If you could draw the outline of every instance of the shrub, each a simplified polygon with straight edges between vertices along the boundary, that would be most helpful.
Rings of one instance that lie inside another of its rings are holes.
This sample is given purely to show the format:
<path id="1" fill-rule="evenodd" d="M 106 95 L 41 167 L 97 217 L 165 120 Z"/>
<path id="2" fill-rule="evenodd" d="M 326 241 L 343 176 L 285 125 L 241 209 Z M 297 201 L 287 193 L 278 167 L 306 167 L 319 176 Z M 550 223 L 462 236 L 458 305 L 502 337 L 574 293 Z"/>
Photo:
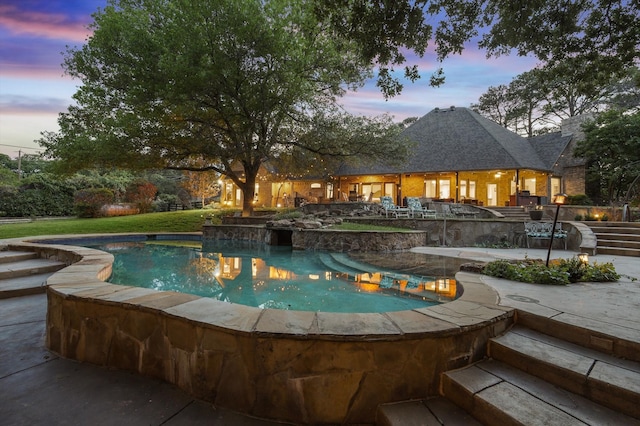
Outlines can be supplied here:
<path id="1" fill-rule="evenodd" d="M 483 270 L 483 274 L 515 281 L 540 284 L 561 285 L 578 282 L 609 282 L 618 280 L 620 277 L 611 263 L 601 264 L 594 263 L 593 265 L 583 264 L 577 257 L 568 260 L 562 259 L 554 261 L 548 268 L 542 261 L 535 261 L 527 259 L 515 261 L 499 260 L 487 263 Z"/>
<path id="2" fill-rule="evenodd" d="M 67 216 L 73 214 L 73 196 L 74 188 L 63 181 L 56 180 L 44 175 L 36 175 L 23 180 L 19 187 L 5 186 L 0 187 L 0 216 L 13 217 Z"/>
<path id="3" fill-rule="evenodd" d="M 157 187 L 148 181 L 140 180 L 136 180 L 127 187 L 125 195 L 125 201 L 135 204 L 141 213 L 151 212 L 153 209 L 153 201 L 157 192 Z"/>
<path id="4" fill-rule="evenodd" d="M 103 215 L 102 209 L 105 205 L 113 203 L 115 198 L 113 192 L 105 188 L 90 188 L 86 189 L 80 190 L 74 194 L 74 207 L 76 214 L 80 217 L 99 217 Z"/>
<path id="5" fill-rule="evenodd" d="M 580 214 L 576 214 L 574 218 L 575 221 L 581 221 L 583 220 L 583 216 Z"/>
<path id="6" fill-rule="evenodd" d="M 617 281 L 621 276 L 615 271 L 615 267 L 610 263 L 599 264 L 595 261 L 592 265 L 587 265 L 581 278 L 580 281 L 591 282 L 610 282 Z"/>
<path id="7" fill-rule="evenodd" d="M 574 195 L 570 195 L 567 200 L 567 204 L 572 205 L 592 205 L 593 203 L 591 199 L 585 194 L 576 194 Z"/>

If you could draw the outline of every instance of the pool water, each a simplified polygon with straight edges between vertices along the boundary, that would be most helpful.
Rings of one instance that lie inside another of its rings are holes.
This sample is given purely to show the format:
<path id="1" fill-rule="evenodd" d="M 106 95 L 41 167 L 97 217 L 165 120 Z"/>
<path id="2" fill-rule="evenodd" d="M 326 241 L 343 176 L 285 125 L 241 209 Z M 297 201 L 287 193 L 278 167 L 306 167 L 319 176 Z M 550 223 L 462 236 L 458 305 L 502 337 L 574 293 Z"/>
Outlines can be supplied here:
<path id="1" fill-rule="evenodd" d="M 203 247 L 199 242 L 165 242 L 115 242 L 91 245 L 95 248 L 112 253 L 115 258 L 111 283 L 149 288 L 161 291 L 174 291 L 215 298 L 222 301 L 262 308 L 309 311 L 368 313 L 417 309 L 455 299 L 457 295 L 455 281 L 449 276 L 429 276 L 408 274 L 377 266 L 353 258 L 344 253 L 295 251 L 288 247 L 276 247 L 253 243 L 221 242 Z"/>

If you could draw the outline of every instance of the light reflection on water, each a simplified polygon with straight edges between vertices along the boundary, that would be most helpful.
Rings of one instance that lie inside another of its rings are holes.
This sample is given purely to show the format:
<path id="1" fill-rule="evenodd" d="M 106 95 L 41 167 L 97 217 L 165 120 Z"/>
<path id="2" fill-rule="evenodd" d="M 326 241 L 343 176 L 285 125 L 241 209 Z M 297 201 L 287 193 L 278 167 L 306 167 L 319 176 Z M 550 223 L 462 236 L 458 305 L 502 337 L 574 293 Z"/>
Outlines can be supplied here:
<path id="1" fill-rule="evenodd" d="M 161 291 L 177 291 L 255 307 L 293 310 L 335 312 L 385 312 L 420 308 L 455 299 L 459 290 L 453 277 L 460 264 L 444 265 L 445 260 L 407 253 L 377 255 L 369 254 L 348 255 L 341 253 L 294 251 L 290 248 L 269 246 L 252 243 L 220 242 L 202 247 L 199 243 L 167 241 L 160 243 L 125 242 L 100 244 L 93 247 L 110 252 L 116 257 L 110 282 L 149 288 Z"/>

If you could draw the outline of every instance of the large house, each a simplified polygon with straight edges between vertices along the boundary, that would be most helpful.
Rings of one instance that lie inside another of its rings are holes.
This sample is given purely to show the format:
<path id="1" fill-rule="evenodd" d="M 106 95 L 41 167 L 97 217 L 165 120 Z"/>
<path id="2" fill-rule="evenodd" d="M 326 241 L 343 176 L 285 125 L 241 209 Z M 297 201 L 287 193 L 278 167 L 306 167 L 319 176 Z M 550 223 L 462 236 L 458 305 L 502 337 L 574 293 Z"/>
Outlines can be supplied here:
<path id="1" fill-rule="evenodd" d="M 379 201 L 380 197 L 386 195 L 394 197 L 397 204 L 403 204 L 404 197 L 419 197 L 436 201 L 461 202 L 487 206 L 511 206 L 549 203 L 553 194 L 563 192 L 571 195 L 585 192 L 585 163 L 583 159 L 574 158 L 572 154 L 576 141 L 581 137 L 580 126 L 583 120 L 579 117 L 563 122 L 561 131 L 530 138 L 524 138 L 467 108 L 450 107 L 446 109 L 436 108 L 418 120 L 404 131 L 403 135 L 415 143 L 412 153 L 403 165 L 380 164 L 364 167 L 343 166 L 329 179 L 276 179 L 265 169 L 260 173 L 255 204 L 262 206 L 294 205 L 295 201 L 305 199 L 311 202 L 350 201 Z M 242 205 L 241 194 L 228 183 L 222 200 L 237 206 Z"/>

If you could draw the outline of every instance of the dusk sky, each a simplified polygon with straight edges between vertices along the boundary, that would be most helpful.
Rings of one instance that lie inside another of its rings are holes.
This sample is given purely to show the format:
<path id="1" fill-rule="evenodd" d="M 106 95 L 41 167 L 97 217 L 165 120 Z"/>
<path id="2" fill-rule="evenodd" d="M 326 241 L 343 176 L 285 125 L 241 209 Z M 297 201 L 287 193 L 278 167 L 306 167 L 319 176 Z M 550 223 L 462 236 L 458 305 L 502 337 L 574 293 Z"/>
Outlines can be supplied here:
<path id="1" fill-rule="evenodd" d="M 37 153 L 40 149 L 34 141 L 41 137 L 41 132 L 58 130 L 57 117 L 60 112 L 66 111 L 80 82 L 64 75 L 61 65 L 66 47 L 80 47 L 90 35 L 87 27 L 92 21 L 91 14 L 107 5 L 107 0 L 0 0 L 0 152 L 16 158 L 19 150 L 27 154 Z M 428 85 L 430 74 L 439 66 L 430 53 L 418 62 L 423 77 L 416 83 L 406 85 L 402 95 L 385 101 L 373 82 L 342 100 L 348 112 L 370 116 L 388 113 L 398 121 L 408 117 L 422 116 L 436 107 L 445 108 L 451 106 L 467 107 L 490 87 L 508 83 L 517 75 L 534 67 L 535 59 L 512 56 L 487 60 L 484 53 L 470 46 L 462 55 L 447 59 L 443 65 L 447 80 L 441 88 L 433 88 Z"/>

